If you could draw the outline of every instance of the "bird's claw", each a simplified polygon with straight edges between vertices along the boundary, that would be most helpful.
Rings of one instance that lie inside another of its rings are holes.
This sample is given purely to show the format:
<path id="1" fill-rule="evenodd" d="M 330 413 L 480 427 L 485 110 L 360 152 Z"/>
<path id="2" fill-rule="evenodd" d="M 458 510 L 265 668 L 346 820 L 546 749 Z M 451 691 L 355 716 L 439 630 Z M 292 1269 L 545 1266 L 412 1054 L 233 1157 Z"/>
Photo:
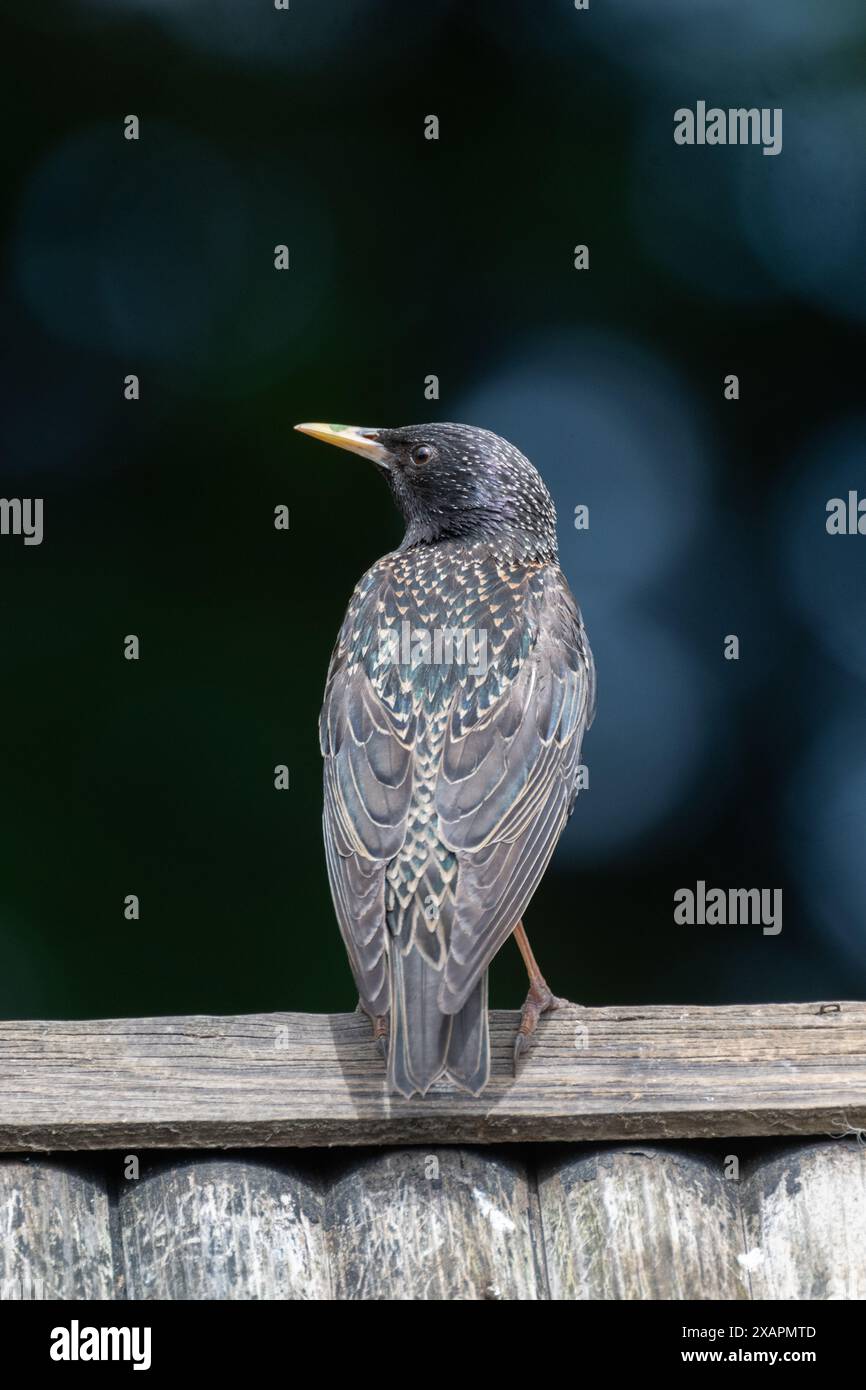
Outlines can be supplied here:
<path id="1" fill-rule="evenodd" d="M 374 1017 L 372 1021 L 372 1038 L 383 1060 L 387 1060 L 389 1022 L 388 1015 Z"/>
<path id="2" fill-rule="evenodd" d="M 374 1015 L 366 1009 L 359 998 L 356 1008 L 356 1012 L 366 1015 L 370 1020 L 372 1032 L 372 1039 L 383 1059 L 387 1060 L 389 1026 L 389 1015 Z"/>
<path id="3" fill-rule="evenodd" d="M 521 1019 L 515 1039 L 513 1053 L 513 1075 L 517 1077 L 520 1059 L 528 1049 L 530 1037 L 535 1031 L 542 1014 L 566 1006 L 569 1001 L 554 995 L 543 979 L 539 979 L 531 985 L 521 1012 Z"/>

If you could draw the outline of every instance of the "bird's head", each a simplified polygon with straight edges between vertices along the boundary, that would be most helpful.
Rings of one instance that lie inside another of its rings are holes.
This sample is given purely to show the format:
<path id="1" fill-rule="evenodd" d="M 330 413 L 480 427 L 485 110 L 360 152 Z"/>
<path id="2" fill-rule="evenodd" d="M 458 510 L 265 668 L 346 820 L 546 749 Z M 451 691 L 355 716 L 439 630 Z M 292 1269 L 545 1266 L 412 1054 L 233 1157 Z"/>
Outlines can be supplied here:
<path id="1" fill-rule="evenodd" d="M 403 548 L 449 540 L 490 541 L 521 559 L 551 560 L 556 554 L 556 516 L 553 502 L 537 470 L 516 447 L 488 430 L 459 424 L 441 423 L 377 429 L 318 423 L 296 425 L 297 430 L 370 459 L 386 477 L 407 525 Z"/>

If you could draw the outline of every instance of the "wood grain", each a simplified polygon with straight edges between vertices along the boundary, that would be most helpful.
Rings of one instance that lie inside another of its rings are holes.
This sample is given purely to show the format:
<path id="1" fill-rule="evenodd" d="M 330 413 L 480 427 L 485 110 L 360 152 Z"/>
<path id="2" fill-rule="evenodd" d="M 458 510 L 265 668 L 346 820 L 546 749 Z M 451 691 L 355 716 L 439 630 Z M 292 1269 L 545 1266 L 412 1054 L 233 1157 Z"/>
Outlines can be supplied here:
<path id="1" fill-rule="evenodd" d="M 723 1166 L 716 1158 L 672 1148 L 602 1148 L 543 1165 L 538 1178 L 544 1250 L 553 1300 L 671 1300 L 690 1299 L 733 1300 L 749 1298 L 748 1281 L 740 1259 L 745 1247 L 735 1184 L 725 1179 Z"/>
<path id="2" fill-rule="evenodd" d="M 747 1173 L 743 1185 L 742 1201 L 752 1297 L 759 1299 L 810 1300 L 866 1300 L 866 1145 L 854 1138 L 833 1143 L 787 1144 L 761 1156 Z"/>
<path id="3" fill-rule="evenodd" d="M 493 1149 L 429 1147 L 298 1155 L 123 1153 L 55 1158 L 0 1159 L 0 1294 L 3 1298 L 471 1301 L 862 1299 L 866 1296 L 866 1147 L 853 1138 L 822 1141 L 562 1146 Z"/>
<path id="4" fill-rule="evenodd" d="M 121 1182 L 118 1194 L 119 1263 L 127 1296 L 132 1299 L 323 1300 L 331 1296 L 323 1217 L 323 1196 L 318 1180 L 288 1165 L 242 1156 L 206 1156 L 184 1160 L 143 1158 L 139 1180 Z"/>
<path id="5" fill-rule="evenodd" d="M 670 1007 L 585 1009 L 572 1005 L 544 1018 L 518 1079 L 511 1076 L 511 1051 L 518 1015 L 503 1011 L 491 1015 L 493 1074 L 489 1087 L 476 1099 L 439 1084 L 425 1099 L 406 1100 L 387 1094 L 382 1061 L 361 1015 L 274 1014 L 239 1017 L 189 1017 L 83 1022 L 0 1022 L 0 1151 L 115 1148 L 128 1145 L 177 1148 L 470 1143 L 526 1141 L 694 1138 L 717 1136 L 827 1134 L 845 1127 L 866 1129 L 866 1004 L 833 1002 L 704 1008 Z"/>
<path id="6" fill-rule="evenodd" d="M 534 1300 L 546 1294 L 533 1220 L 530 1181 L 523 1165 L 489 1150 L 417 1148 L 381 1152 L 362 1161 L 351 1159 L 328 1194 L 328 1230 L 334 1297 L 343 1300 L 471 1300 L 475 1301 Z"/>
<path id="7" fill-rule="evenodd" d="M 76 1160 L 62 1163 L 49 1159 L 16 1159 L 0 1157 L 0 1300 L 62 1299 L 105 1300 L 118 1295 L 114 1269 L 107 1185 L 104 1173 L 87 1162 Z"/>

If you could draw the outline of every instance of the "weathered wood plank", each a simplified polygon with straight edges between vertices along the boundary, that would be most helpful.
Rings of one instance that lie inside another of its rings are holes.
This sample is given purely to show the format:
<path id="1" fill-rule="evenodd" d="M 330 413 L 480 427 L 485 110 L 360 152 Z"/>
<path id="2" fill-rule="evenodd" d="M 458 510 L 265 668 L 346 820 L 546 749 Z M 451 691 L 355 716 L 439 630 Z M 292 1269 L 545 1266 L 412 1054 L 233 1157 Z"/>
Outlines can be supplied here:
<path id="1" fill-rule="evenodd" d="M 532 1187 L 523 1165 L 499 1154 L 452 1148 L 412 1149 L 386 1151 L 364 1160 L 350 1159 L 343 1174 L 331 1184 L 327 1202 L 327 1219 L 334 1297 L 341 1300 L 532 1300 L 546 1296 L 532 1214 Z"/>
<path id="2" fill-rule="evenodd" d="M 850 1139 L 828 1143 L 781 1146 L 777 1151 L 761 1156 L 744 1177 L 742 1191 L 748 1267 L 753 1297 L 760 1299 L 807 1300 L 866 1300 L 866 1144 Z"/>
<path id="3" fill-rule="evenodd" d="M 0 1158 L 0 1299 L 49 1299 L 106 1300 L 115 1296 L 107 1189 L 103 1173 L 86 1162 Z"/>
<path id="4" fill-rule="evenodd" d="M 632 1147 L 601 1149 L 544 1164 L 538 1178 L 543 1238 L 551 1296 L 554 1300 L 735 1300 L 749 1297 L 748 1283 L 740 1257 L 745 1252 L 735 1184 L 724 1179 L 722 1166 L 712 1159 L 682 1150 Z"/>
<path id="5" fill-rule="evenodd" d="M 161 1160 L 153 1167 L 144 1159 L 139 1179 L 122 1183 L 118 1201 L 119 1258 L 129 1299 L 239 1300 L 327 1300 L 331 1294 L 323 1218 L 322 1192 L 318 1181 L 288 1166 L 256 1158 L 206 1156 L 194 1159 Z"/>
<path id="6" fill-rule="evenodd" d="M 866 1004 L 812 1004 L 704 1008 L 566 1008 L 544 1018 L 518 1080 L 510 1075 L 516 1013 L 492 1014 L 493 1075 L 489 1086 L 478 1099 L 439 1086 L 424 1099 L 406 1100 L 387 1094 L 382 1061 L 361 1015 L 268 1015 L 75 1022 L 0 1022 L 0 1148 L 7 1151 L 134 1146 L 227 1147 L 413 1144 L 811 1134 L 831 1132 L 843 1124 L 866 1129 Z"/>
<path id="7" fill-rule="evenodd" d="M 730 1169 L 736 1146 L 715 1151 L 651 1145 L 594 1146 L 570 1151 L 421 1148 L 307 1157 L 303 1168 L 269 1155 L 144 1155 L 139 1179 L 123 1180 L 129 1160 L 113 1154 L 110 1176 L 78 1158 L 0 1158 L 0 1298 L 102 1298 L 419 1300 L 715 1299 L 866 1299 L 866 1146 L 852 1138 L 772 1146 L 742 1160 L 742 1181 Z"/>

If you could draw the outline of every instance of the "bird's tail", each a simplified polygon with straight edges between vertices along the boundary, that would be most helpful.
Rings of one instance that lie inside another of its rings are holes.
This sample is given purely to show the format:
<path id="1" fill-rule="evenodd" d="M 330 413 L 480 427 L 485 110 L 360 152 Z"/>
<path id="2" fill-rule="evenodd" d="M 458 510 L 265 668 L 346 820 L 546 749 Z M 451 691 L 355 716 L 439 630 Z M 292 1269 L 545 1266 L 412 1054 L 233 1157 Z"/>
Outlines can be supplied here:
<path id="1" fill-rule="evenodd" d="M 457 1014 L 443 1014 L 437 1002 L 442 975 L 420 951 L 413 947 L 404 955 L 392 941 L 389 957 L 391 1007 L 389 1025 L 388 1079 L 390 1087 L 408 1098 L 416 1092 L 424 1094 L 435 1081 L 444 1076 L 466 1091 L 477 1095 L 489 1079 L 490 1061 L 488 1015 L 488 983 L 486 970 Z"/>

